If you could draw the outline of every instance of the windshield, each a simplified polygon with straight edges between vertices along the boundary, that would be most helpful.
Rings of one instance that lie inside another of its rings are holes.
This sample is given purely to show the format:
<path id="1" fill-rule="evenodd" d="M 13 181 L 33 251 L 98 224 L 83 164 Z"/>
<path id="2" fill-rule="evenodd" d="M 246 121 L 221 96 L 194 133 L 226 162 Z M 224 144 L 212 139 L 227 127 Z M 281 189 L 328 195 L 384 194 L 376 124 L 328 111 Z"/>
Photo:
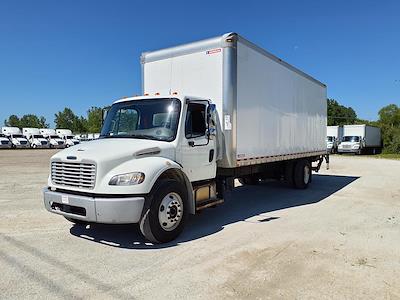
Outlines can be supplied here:
<path id="1" fill-rule="evenodd" d="M 5 137 L 5 135 L 0 133 L 0 137 Z"/>
<path id="2" fill-rule="evenodd" d="M 44 138 L 43 135 L 35 135 L 32 137 L 37 138 Z"/>
<path id="3" fill-rule="evenodd" d="M 355 136 L 344 136 L 342 140 L 344 142 L 359 142 L 359 137 Z"/>
<path id="4" fill-rule="evenodd" d="M 12 137 L 15 138 L 21 138 L 24 137 L 20 134 L 13 134 Z"/>
<path id="5" fill-rule="evenodd" d="M 58 139 L 60 137 L 57 135 L 50 135 L 50 138 L 54 139 Z"/>
<path id="6" fill-rule="evenodd" d="M 328 142 L 333 142 L 334 141 L 334 137 L 332 136 L 328 136 L 327 139 Z"/>
<path id="7" fill-rule="evenodd" d="M 100 138 L 131 138 L 148 139 L 166 141 L 173 141 L 176 136 L 177 127 L 179 119 L 180 107 L 180 102 L 176 99 L 165 98 L 161 99 L 156 99 L 136 100 L 117 103 L 113 105 L 108 113 L 101 132 Z"/>

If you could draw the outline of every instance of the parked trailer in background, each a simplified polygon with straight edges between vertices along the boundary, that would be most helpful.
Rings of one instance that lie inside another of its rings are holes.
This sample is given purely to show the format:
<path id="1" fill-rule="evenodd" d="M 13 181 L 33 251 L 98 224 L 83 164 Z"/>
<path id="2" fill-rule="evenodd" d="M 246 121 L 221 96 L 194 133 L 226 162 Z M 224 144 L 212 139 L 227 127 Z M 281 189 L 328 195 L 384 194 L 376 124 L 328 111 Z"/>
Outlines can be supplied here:
<path id="1" fill-rule="evenodd" d="M 28 140 L 32 148 L 48 148 L 51 146 L 50 145 L 48 141 L 40 132 L 39 128 L 23 128 L 22 130 L 23 134 Z"/>
<path id="2" fill-rule="evenodd" d="M 327 126 L 327 139 L 326 137 L 327 145 L 327 149 L 328 153 L 337 153 L 338 145 L 343 135 L 343 127 L 341 126 Z"/>
<path id="3" fill-rule="evenodd" d="M 355 154 L 370 153 L 374 154 L 376 153 L 380 153 L 382 148 L 382 143 L 381 132 L 380 128 L 366 125 L 343 125 L 343 137 L 338 147 L 338 153 L 357 153 Z"/>
<path id="4" fill-rule="evenodd" d="M 43 128 L 41 130 L 40 128 L 40 133 L 48 140 L 50 148 L 62 149 L 66 147 L 65 142 L 64 140 L 59 137 L 56 133 L 55 129 Z"/>
<path id="5" fill-rule="evenodd" d="M 0 133 L 0 149 L 9 148 L 13 147 L 12 146 L 12 144 L 8 137 L 2 133 Z"/>
<path id="6" fill-rule="evenodd" d="M 71 130 L 67 129 L 56 129 L 56 131 L 57 135 L 65 141 L 66 147 L 70 147 L 76 145 L 80 143 L 80 140 L 76 139 Z"/>
<path id="7" fill-rule="evenodd" d="M 18 127 L 2 127 L 1 131 L 10 141 L 12 145 L 12 148 L 30 148 L 30 144 L 28 140 L 24 137 L 21 131 Z"/>
<path id="8" fill-rule="evenodd" d="M 301 189 L 308 188 L 313 170 L 318 170 L 326 153 L 326 86 L 318 81 L 234 33 L 230 33 L 219 37 L 149 53 L 142 54 L 143 86 L 144 96 L 125 98 L 114 102 L 107 114 L 99 139 L 85 143 L 82 147 L 74 147 L 59 152 L 51 158 L 51 173 L 44 194 L 44 205 L 48 211 L 59 214 L 76 223 L 94 222 L 99 223 L 139 223 L 142 234 L 148 239 L 156 243 L 172 241 L 182 231 L 187 215 L 197 213 L 201 210 L 222 203 L 228 191 L 234 187 L 234 179 L 238 177 L 243 184 L 256 184 L 267 178 L 284 179 L 291 186 Z M 71 170 L 67 177 L 64 171 L 67 167 Z"/>

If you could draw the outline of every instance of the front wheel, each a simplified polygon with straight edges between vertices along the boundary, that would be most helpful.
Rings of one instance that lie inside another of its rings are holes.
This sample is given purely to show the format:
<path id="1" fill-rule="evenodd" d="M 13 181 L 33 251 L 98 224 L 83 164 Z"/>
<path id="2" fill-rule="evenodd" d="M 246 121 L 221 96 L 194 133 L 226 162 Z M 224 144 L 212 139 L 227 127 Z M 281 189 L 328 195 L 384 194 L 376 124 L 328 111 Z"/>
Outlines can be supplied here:
<path id="1" fill-rule="evenodd" d="M 150 205 L 144 213 L 140 222 L 140 229 L 143 235 L 149 240 L 154 243 L 165 243 L 174 240 L 182 232 L 187 214 L 187 192 L 182 183 L 171 179 L 167 179 L 165 180 L 160 180 L 156 185 L 147 201 L 151 201 Z"/>

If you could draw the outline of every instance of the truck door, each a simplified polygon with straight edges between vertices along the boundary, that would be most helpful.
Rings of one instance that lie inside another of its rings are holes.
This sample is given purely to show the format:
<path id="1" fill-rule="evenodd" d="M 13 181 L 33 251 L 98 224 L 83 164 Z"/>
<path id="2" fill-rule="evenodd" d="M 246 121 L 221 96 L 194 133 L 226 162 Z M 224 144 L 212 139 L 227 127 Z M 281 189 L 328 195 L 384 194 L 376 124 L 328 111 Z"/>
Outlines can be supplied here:
<path id="1" fill-rule="evenodd" d="M 216 174 L 215 144 L 215 140 L 209 139 L 207 131 L 207 113 L 208 101 L 196 101 L 188 103 L 185 122 L 185 135 L 181 147 L 181 162 L 184 170 L 191 182 L 215 178 Z"/>

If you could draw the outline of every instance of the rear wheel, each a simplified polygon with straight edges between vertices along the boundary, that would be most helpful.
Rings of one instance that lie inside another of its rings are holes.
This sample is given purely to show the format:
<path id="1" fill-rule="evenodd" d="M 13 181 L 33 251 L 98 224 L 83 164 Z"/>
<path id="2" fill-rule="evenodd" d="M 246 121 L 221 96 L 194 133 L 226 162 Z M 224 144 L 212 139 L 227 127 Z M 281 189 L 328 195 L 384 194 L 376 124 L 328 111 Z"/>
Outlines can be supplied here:
<path id="1" fill-rule="evenodd" d="M 149 201 L 151 201 L 150 205 L 145 212 L 140 222 L 140 229 L 143 235 L 149 240 L 154 243 L 165 243 L 174 240 L 182 232 L 187 214 L 187 191 L 181 183 L 175 180 L 167 179 L 158 182 L 151 195 Z"/>
<path id="2" fill-rule="evenodd" d="M 294 184 L 297 189 L 306 189 L 311 181 L 311 165 L 309 161 L 305 159 L 303 159 L 298 161 L 295 165 L 294 170 Z"/>

